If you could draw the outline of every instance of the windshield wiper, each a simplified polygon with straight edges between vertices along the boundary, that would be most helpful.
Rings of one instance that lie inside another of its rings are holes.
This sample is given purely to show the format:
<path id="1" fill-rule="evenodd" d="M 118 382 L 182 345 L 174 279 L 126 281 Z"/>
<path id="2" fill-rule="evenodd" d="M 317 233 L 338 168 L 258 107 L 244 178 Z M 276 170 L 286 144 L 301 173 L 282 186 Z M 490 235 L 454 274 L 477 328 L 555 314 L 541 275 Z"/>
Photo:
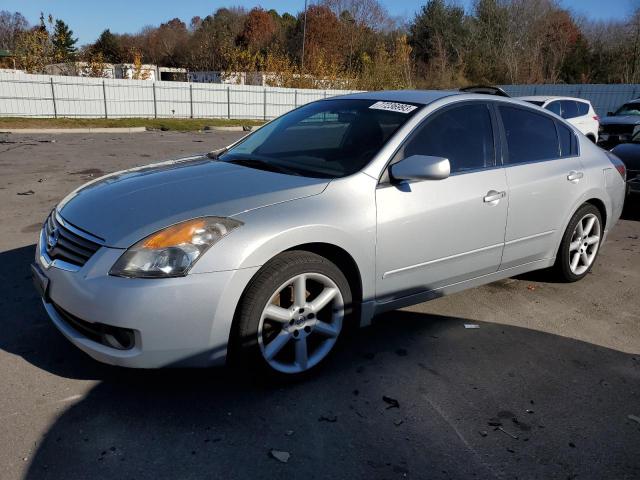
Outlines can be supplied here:
<path id="1" fill-rule="evenodd" d="M 226 162 L 263 170 L 293 175 L 300 176 L 301 174 L 295 171 L 285 167 L 257 158 L 233 158 L 235 159 L 224 160 Z"/>

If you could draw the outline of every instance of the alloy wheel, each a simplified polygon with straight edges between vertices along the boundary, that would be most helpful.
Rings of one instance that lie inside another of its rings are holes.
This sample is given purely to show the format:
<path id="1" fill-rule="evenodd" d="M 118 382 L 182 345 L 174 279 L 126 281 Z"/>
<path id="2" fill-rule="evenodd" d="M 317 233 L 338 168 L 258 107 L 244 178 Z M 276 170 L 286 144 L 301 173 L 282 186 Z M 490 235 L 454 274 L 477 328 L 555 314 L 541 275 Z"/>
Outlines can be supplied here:
<path id="1" fill-rule="evenodd" d="M 280 372 L 291 374 L 300 373 L 310 369 L 326 357 L 335 344 L 342 329 L 344 317 L 344 302 L 342 294 L 334 281 L 325 275 L 318 273 L 302 273 L 288 280 L 275 291 L 263 309 L 258 328 L 258 339 L 263 358 L 274 369 Z"/>
<path id="2" fill-rule="evenodd" d="M 576 225 L 569 244 L 569 266 L 572 273 L 576 275 L 582 275 L 590 268 L 596 256 L 599 247 L 601 235 L 601 230 L 600 223 L 596 215 L 589 213 L 582 218 Z"/>

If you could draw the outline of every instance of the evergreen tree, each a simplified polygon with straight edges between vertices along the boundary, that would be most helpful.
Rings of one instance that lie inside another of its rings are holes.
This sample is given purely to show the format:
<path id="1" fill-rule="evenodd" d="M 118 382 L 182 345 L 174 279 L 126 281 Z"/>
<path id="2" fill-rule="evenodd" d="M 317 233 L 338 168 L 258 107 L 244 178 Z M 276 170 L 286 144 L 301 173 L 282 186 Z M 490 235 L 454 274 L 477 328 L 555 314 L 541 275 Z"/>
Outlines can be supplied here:
<path id="1" fill-rule="evenodd" d="M 77 38 L 73 38 L 73 32 L 63 20 L 56 19 L 52 39 L 54 50 L 54 55 L 58 61 L 67 61 L 74 57 L 76 50 L 75 44 L 77 43 Z"/>

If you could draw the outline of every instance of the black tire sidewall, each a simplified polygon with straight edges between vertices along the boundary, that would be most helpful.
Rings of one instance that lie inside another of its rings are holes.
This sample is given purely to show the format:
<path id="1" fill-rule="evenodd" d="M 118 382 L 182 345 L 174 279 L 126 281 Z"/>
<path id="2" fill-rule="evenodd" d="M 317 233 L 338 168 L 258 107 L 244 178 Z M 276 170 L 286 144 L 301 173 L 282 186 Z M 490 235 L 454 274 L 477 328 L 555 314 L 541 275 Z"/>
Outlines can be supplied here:
<path id="1" fill-rule="evenodd" d="M 322 366 L 335 351 L 343 338 L 349 324 L 353 322 L 353 305 L 351 289 L 348 280 L 338 267 L 327 259 L 314 253 L 303 251 L 289 251 L 279 255 L 264 265 L 247 286 L 237 309 L 232 330 L 230 349 L 230 356 L 233 364 L 244 369 L 258 367 L 259 371 L 272 377 L 289 379 L 300 378 Z M 326 357 L 315 366 L 299 374 L 286 374 L 273 369 L 263 357 L 258 340 L 258 330 L 263 309 L 277 288 L 292 278 L 303 273 L 318 273 L 326 276 L 334 282 L 342 294 L 345 311 L 342 328 L 335 345 Z"/>
<path id="2" fill-rule="evenodd" d="M 602 222 L 602 216 L 598 208 L 591 204 L 584 204 L 578 209 L 572 217 L 565 231 L 556 259 L 556 269 L 562 280 L 569 282 L 574 282 L 580 280 L 586 276 L 591 270 L 596 261 L 599 254 L 602 241 L 602 237 L 604 233 L 604 226 Z M 575 229 L 579 221 L 587 214 L 592 214 L 596 216 L 600 225 L 601 236 L 597 251 L 593 261 L 587 270 L 581 274 L 577 275 L 571 271 L 570 264 L 569 245 Z"/>

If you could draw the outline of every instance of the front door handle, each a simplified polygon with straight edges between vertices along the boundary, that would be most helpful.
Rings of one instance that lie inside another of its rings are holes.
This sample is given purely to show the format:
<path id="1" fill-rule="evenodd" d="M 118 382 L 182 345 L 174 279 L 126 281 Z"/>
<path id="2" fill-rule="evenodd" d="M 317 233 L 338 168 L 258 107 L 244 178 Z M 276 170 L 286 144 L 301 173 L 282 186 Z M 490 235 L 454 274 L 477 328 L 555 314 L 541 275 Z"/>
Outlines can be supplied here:
<path id="1" fill-rule="evenodd" d="M 571 171 L 567 176 L 567 180 L 573 183 L 578 183 L 580 179 L 584 176 L 583 172 L 573 171 Z"/>
<path id="2" fill-rule="evenodd" d="M 483 201 L 491 205 L 495 205 L 499 203 L 500 199 L 504 198 L 506 195 L 506 191 L 501 191 L 491 190 L 483 197 Z"/>

